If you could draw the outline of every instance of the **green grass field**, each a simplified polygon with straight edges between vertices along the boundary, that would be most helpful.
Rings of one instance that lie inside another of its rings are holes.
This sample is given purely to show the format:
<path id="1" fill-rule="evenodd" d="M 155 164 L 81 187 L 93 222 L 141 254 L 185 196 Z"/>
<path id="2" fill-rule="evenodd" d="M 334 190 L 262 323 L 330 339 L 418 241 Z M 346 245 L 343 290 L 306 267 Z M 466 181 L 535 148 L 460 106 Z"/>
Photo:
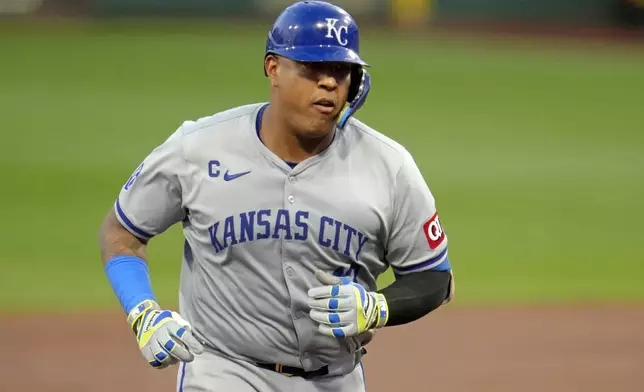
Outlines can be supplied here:
<path id="1" fill-rule="evenodd" d="M 414 155 L 436 197 L 442 221 L 450 238 L 450 256 L 457 280 L 457 306 L 496 303 L 629 300 L 644 301 L 644 252 L 642 243 L 644 211 L 644 51 L 530 42 L 424 36 L 367 31 L 363 35 L 363 55 L 372 65 L 374 89 L 359 118 L 405 145 Z M 0 170 L 2 178 L 0 241 L 0 309 L 7 311 L 59 311 L 97 307 L 119 308 L 100 266 L 96 229 L 120 189 L 140 160 L 186 119 L 193 119 L 235 106 L 267 99 L 268 88 L 261 66 L 266 27 L 215 26 L 216 22 L 124 22 L 83 23 L 42 25 L 0 22 Z M 182 242 L 180 230 L 175 227 L 152 242 L 150 251 L 153 285 L 161 301 L 175 303 Z"/>

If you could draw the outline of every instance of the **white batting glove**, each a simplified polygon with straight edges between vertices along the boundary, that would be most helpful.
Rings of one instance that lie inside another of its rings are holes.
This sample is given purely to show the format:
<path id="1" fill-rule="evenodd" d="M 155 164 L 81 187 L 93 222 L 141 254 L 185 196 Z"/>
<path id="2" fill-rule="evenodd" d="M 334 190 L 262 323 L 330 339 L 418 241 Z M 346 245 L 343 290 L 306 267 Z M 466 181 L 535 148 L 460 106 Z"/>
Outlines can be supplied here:
<path id="1" fill-rule="evenodd" d="M 161 310 L 157 303 L 147 299 L 135 307 L 128 316 L 128 321 L 136 336 L 139 347 L 144 357 L 153 368 L 162 369 L 181 361 L 190 362 L 194 360 L 194 356 L 203 353 L 203 347 L 192 334 L 190 325 L 178 313 L 167 310 Z"/>
<path id="2" fill-rule="evenodd" d="M 319 330 L 326 335 L 339 338 L 357 336 L 371 330 L 383 327 L 387 321 L 389 312 L 387 303 L 384 295 L 374 292 L 369 292 L 361 285 L 353 282 L 346 278 L 342 278 L 320 271 L 316 271 L 316 278 L 323 286 L 313 288 L 308 291 L 309 299 L 310 317 L 319 323 Z"/>

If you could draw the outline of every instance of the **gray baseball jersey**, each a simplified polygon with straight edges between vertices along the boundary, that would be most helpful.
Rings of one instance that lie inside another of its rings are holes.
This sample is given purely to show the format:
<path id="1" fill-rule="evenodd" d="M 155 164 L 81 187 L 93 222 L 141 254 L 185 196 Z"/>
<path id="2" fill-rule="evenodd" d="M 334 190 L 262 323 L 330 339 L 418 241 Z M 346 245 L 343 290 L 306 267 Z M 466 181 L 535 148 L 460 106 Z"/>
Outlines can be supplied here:
<path id="1" fill-rule="evenodd" d="M 398 275 L 433 268 L 447 260 L 447 241 L 436 212 L 435 201 L 412 157 L 405 148 L 354 118 L 337 132 L 331 145 L 323 152 L 292 167 L 269 150 L 258 137 L 259 116 L 266 104 L 260 103 L 236 108 L 194 121 L 187 121 L 145 159 L 122 189 L 115 206 L 120 222 L 136 236 L 147 240 L 181 221 L 185 238 L 180 284 L 180 312 L 192 325 L 198 338 L 227 356 L 256 362 L 275 363 L 312 370 L 337 362 L 351 363 L 340 372 L 350 374 L 361 351 L 354 338 L 331 338 L 319 333 L 316 324 L 308 317 L 307 290 L 318 284 L 313 274 L 319 269 L 351 277 L 370 290 L 376 290 L 376 278 L 390 266 Z"/>

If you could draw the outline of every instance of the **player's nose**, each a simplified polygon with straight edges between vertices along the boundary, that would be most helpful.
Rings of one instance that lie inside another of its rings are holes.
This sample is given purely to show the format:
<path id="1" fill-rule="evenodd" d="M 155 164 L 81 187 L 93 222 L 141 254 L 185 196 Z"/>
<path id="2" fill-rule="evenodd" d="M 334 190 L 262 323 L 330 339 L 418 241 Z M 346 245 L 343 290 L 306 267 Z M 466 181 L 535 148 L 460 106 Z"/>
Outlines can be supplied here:
<path id="1" fill-rule="evenodd" d="M 338 82 L 336 78 L 334 76 L 330 75 L 323 75 L 325 74 L 319 76 L 318 82 L 318 86 L 328 91 L 332 91 L 336 90 L 338 86 Z"/>

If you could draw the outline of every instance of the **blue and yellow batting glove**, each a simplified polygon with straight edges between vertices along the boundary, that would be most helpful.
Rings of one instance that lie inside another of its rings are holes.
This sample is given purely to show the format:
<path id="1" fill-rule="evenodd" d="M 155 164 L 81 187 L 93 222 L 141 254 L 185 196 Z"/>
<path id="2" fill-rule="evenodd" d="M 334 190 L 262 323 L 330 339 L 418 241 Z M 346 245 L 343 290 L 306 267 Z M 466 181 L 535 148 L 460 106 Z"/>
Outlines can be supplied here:
<path id="1" fill-rule="evenodd" d="M 346 278 L 337 277 L 328 273 L 317 271 L 316 278 L 323 286 L 313 288 L 308 291 L 309 298 L 310 316 L 313 320 L 319 323 L 319 330 L 326 335 L 336 337 L 353 337 L 368 331 L 384 327 L 387 323 L 389 311 L 384 295 L 374 292 L 369 292 L 361 285 L 353 282 Z"/>
<path id="2" fill-rule="evenodd" d="M 137 305 L 128 315 L 128 322 L 136 336 L 139 347 L 144 357 L 152 367 L 159 369 L 165 368 L 180 361 L 187 362 L 194 361 L 194 356 L 203 353 L 203 347 L 193 335 L 189 325 L 178 313 L 161 309 L 155 301 L 147 300 Z"/>

